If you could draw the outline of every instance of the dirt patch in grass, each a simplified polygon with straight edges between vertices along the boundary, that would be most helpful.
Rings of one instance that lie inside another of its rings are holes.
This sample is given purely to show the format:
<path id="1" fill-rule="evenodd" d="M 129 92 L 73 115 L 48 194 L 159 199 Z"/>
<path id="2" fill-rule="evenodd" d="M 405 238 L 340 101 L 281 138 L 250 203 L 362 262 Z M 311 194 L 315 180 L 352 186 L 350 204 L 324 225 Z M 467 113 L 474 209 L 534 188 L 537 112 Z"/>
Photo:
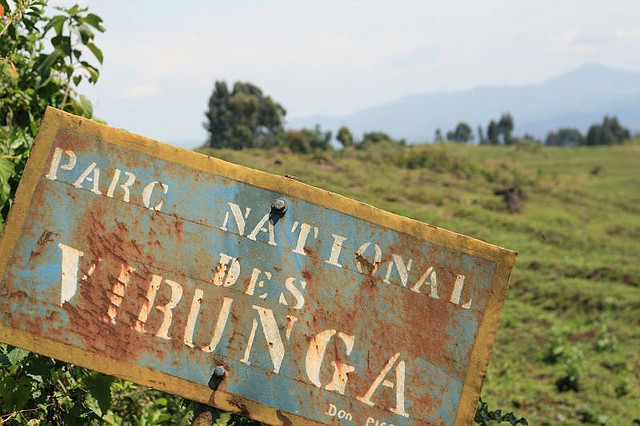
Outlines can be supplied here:
<path id="1" fill-rule="evenodd" d="M 567 340 L 572 343 L 576 343 L 587 342 L 592 340 L 596 337 L 598 333 L 595 331 L 588 331 L 586 332 L 569 334 L 567 337 Z"/>

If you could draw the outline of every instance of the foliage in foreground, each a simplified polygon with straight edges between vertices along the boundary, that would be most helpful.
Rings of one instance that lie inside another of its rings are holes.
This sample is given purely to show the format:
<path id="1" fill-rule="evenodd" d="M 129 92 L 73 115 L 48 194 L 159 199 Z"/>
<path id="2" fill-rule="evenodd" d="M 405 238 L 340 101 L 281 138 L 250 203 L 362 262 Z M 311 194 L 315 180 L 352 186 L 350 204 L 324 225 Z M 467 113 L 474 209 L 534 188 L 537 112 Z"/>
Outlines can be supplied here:
<path id="1" fill-rule="evenodd" d="M 101 18 L 76 5 L 68 8 L 58 8 L 53 16 L 49 16 L 45 1 L 38 0 L 19 0 L 10 4 L 5 0 L 0 0 L 0 122 L 0 231 L 5 221 L 45 109 L 50 104 L 71 113 L 91 118 L 92 110 L 90 102 L 76 91 L 83 80 L 94 84 L 99 76 L 97 65 L 88 61 L 87 56 L 102 64 L 102 52 L 94 43 L 95 33 L 104 31 Z M 85 424 L 98 420 L 113 424 L 156 424 L 160 422 L 178 422 L 190 416 L 192 411 L 179 406 L 181 400 L 175 397 L 165 398 L 160 393 L 81 368 L 0 343 L 0 422 L 11 424 Z"/>
<path id="2" fill-rule="evenodd" d="M 528 425 L 527 419 L 516 417 L 513 412 L 503 413 L 501 409 L 495 410 L 491 410 L 486 402 L 484 402 L 480 397 L 479 403 L 474 420 L 478 425 L 486 426 L 491 424 L 506 423 L 510 424 L 511 426 L 522 425 Z"/>
<path id="3" fill-rule="evenodd" d="M 107 424 L 111 425 L 132 424 L 143 425 L 166 424 L 188 424 L 193 414 L 193 404 L 148 388 L 55 360 L 6 345 L 0 345 L 0 394 L 1 411 L 0 422 L 11 424 Z"/>
<path id="4" fill-rule="evenodd" d="M 94 44 L 95 31 L 104 32 L 101 18 L 76 5 L 69 8 L 59 8 L 55 16 L 46 16 L 46 2 L 42 0 L 17 0 L 12 8 L 6 0 L 0 0 L 4 16 L 0 17 L 0 90 L 1 96 L 0 105 L 0 230 L 9 209 L 42 117 L 47 106 L 51 105 L 80 116 L 92 118 L 92 104 L 76 90 L 84 79 L 94 84 L 100 75 L 97 66 L 89 62 L 86 57 L 90 55 L 101 64 L 103 59 L 101 50 Z"/>
<path id="5" fill-rule="evenodd" d="M 104 31 L 101 18 L 76 5 L 68 8 L 57 8 L 51 17 L 44 0 L 20 0 L 10 3 L 5 0 L 0 0 L 0 146 L 0 232 L 5 221 L 42 117 L 47 106 L 51 105 L 77 115 L 92 118 L 92 104 L 76 90 L 83 80 L 94 84 L 100 75 L 95 61 L 103 63 L 102 51 L 94 44 L 95 33 Z M 82 368 L 4 344 L 0 344 L 0 424 L 87 424 L 92 423 L 149 425 L 154 424 L 188 424 L 193 413 L 191 404 L 184 405 L 182 399 Z"/>

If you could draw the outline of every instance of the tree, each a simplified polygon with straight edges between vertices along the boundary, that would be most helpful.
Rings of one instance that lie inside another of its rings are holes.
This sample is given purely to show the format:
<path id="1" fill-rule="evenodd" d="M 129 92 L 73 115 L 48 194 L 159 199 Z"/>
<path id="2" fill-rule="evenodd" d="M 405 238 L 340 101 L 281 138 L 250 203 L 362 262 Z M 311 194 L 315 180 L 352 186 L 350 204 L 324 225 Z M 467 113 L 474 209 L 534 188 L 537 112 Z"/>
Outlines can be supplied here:
<path id="1" fill-rule="evenodd" d="M 462 143 L 466 143 L 473 139 L 472 131 L 470 127 L 467 123 L 461 122 L 456 126 L 455 131 L 451 132 L 451 131 L 447 133 L 447 139 L 450 140 Z"/>
<path id="2" fill-rule="evenodd" d="M 265 96 L 260 109 L 258 133 L 260 134 L 275 135 L 283 130 L 284 118 L 286 114 L 286 110 L 269 96 Z"/>
<path id="3" fill-rule="evenodd" d="M 258 116 L 260 105 L 260 100 L 257 95 L 250 94 L 237 90 L 237 83 L 233 93 L 229 99 L 227 107 L 231 113 L 231 138 L 228 142 L 230 148 L 238 150 L 245 148 L 251 148 L 255 146 L 255 137 L 257 136 Z"/>
<path id="4" fill-rule="evenodd" d="M 497 125 L 498 127 L 499 134 L 502 135 L 503 143 L 506 145 L 511 145 L 513 142 L 511 135 L 511 133 L 514 129 L 514 125 L 512 116 L 508 113 L 502 115 Z"/>
<path id="5" fill-rule="evenodd" d="M 613 117 L 605 116 L 602 125 L 592 125 L 589 129 L 586 139 L 586 145 L 592 146 L 597 145 L 609 145 L 621 143 L 630 138 L 630 133 L 628 129 L 620 125 L 617 117 Z"/>
<path id="6" fill-rule="evenodd" d="M 223 148 L 240 149 L 258 147 L 269 147 L 275 145 L 278 135 L 282 132 L 286 110 L 269 96 L 265 96 L 257 86 L 247 82 L 236 82 L 231 93 L 225 81 L 216 81 L 213 92 L 209 100 L 209 108 L 205 115 L 207 122 L 204 126 L 210 134 L 209 139 L 209 146 L 216 148 Z"/>
<path id="7" fill-rule="evenodd" d="M 489 143 L 493 145 L 496 145 L 500 143 L 499 139 L 500 133 L 498 126 L 498 124 L 493 120 L 491 120 L 487 128 L 487 138 Z"/>
<path id="8" fill-rule="evenodd" d="M 231 140 L 232 129 L 231 124 L 232 114 L 228 106 L 230 94 L 226 82 L 222 81 L 216 81 L 213 92 L 209 100 L 209 114 L 206 115 L 209 121 L 208 126 L 205 126 L 211 135 L 209 142 L 210 146 L 222 146 L 224 142 Z"/>
<path id="9" fill-rule="evenodd" d="M 514 143 L 514 140 L 511 135 L 514 128 L 514 124 L 512 116 L 508 113 L 502 114 L 498 122 L 491 120 L 488 125 L 487 130 L 487 137 L 488 143 L 495 145 L 501 144 L 510 145 Z"/>
<path id="10" fill-rule="evenodd" d="M 482 126 L 478 124 L 477 128 L 478 140 L 479 144 L 485 144 L 487 143 L 487 139 L 485 137 Z"/>
<path id="11" fill-rule="evenodd" d="M 434 138 L 435 142 L 441 142 L 444 140 L 443 137 L 442 132 L 440 128 L 437 128 L 435 132 Z"/>
<path id="12" fill-rule="evenodd" d="M 344 148 L 350 147 L 354 147 L 355 143 L 353 135 L 350 130 L 347 126 L 343 125 L 338 131 L 337 136 L 337 140 L 341 143 Z"/>
<path id="13" fill-rule="evenodd" d="M 545 144 L 549 146 L 570 146 L 583 145 L 585 142 L 585 138 L 579 130 L 575 128 L 561 128 L 554 132 L 549 132 L 546 139 Z"/>
<path id="14" fill-rule="evenodd" d="M 332 132 L 330 131 L 323 132 L 319 124 L 317 124 L 312 131 L 303 130 L 307 135 L 309 139 L 311 148 L 314 150 L 321 150 L 326 151 L 331 149 L 331 144 Z"/>

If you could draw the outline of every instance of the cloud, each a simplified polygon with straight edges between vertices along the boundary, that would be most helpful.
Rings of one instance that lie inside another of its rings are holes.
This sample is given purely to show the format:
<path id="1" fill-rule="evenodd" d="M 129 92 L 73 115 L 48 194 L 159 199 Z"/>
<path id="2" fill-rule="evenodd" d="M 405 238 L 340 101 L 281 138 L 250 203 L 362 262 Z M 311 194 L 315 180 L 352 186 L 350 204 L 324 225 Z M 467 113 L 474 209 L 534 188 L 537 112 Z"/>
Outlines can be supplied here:
<path id="1" fill-rule="evenodd" d="M 121 99 L 138 99 L 150 97 L 158 95 L 163 92 L 162 88 L 156 85 L 140 84 L 141 85 L 134 86 L 128 89 L 118 97 Z"/>
<path id="2" fill-rule="evenodd" d="M 577 30 L 568 30 L 561 33 L 553 34 L 549 39 L 550 43 L 558 50 L 568 52 L 575 52 L 588 53 L 595 52 L 605 47 L 615 41 L 614 37 L 611 33 L 595 32 L 588 32 Z"/>
<path id="3" fill-rule="evenodd" d="M 615 38 L 621 41 L 640 41 L 640 29 L 628 29 L 626 30 L 616 30 L 614 34 Z"/>
<path id="4" fill-rule="evenodd" d="M 439 56 L 440 50 L 438 47 L 432 46 L 423 46 L 414 49 L 407 53 L 399 55 L 395 58 L 394 62 L 400 65 L 405 65 L 410 66 L 415 65 L 419 65 L 432 62 Z"/>
<path id="5" fill-rule="evenodd" d="M 591 46 L 602 45 L 610 43 L 615 40 L 614 39 L 611 34 L 599 33 L 580 33 L 573 42 L 575 45 L 586 46 Z"/>

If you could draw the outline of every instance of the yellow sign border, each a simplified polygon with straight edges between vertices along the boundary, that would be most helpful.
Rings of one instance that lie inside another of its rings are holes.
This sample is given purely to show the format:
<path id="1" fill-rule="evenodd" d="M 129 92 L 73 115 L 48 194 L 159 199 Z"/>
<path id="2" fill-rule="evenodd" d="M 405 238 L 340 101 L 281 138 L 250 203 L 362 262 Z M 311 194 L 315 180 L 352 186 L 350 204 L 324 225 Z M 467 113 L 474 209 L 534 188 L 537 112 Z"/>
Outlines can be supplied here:
<path id="1" fill-rule="evenodd" d="M 301 199 L 320 206 L 338 211 L 387 228 L 495 262 L 497 266 L 492 282 L 491 292 L 470 357 L 470 365 L 464 383 L 454 425 L 467 425 L 473 422 L 484 375 L 487 369 L 517 253 L 479 240 L 381 210 L 372 206 L 294 180 L 241 166 L 185 149 L 163 144 L 151 139 L 105 125 L 49 107 L 46 111 L 6 224 L 0 246 L 0 277 L 4 276 L 11 255 L 22 231 L 29 206 L 39 180 L 45 171 L 46 163 L 58 130 L 67 129 L 177 164 L 222 176 L 261 188 Z M 282 424 L 282 414 L 279 410 L 222 391 L 218 391 L 157 371 L 129 364 L 39 336 L 0 325 L 0 340 L 15 346 L 148 386 L 231 412 L 249 412 L 250 417 L 269 424 Z M 286 412 L 287 417 L 296 424 L 317 424 L 312 421 Z"/>

